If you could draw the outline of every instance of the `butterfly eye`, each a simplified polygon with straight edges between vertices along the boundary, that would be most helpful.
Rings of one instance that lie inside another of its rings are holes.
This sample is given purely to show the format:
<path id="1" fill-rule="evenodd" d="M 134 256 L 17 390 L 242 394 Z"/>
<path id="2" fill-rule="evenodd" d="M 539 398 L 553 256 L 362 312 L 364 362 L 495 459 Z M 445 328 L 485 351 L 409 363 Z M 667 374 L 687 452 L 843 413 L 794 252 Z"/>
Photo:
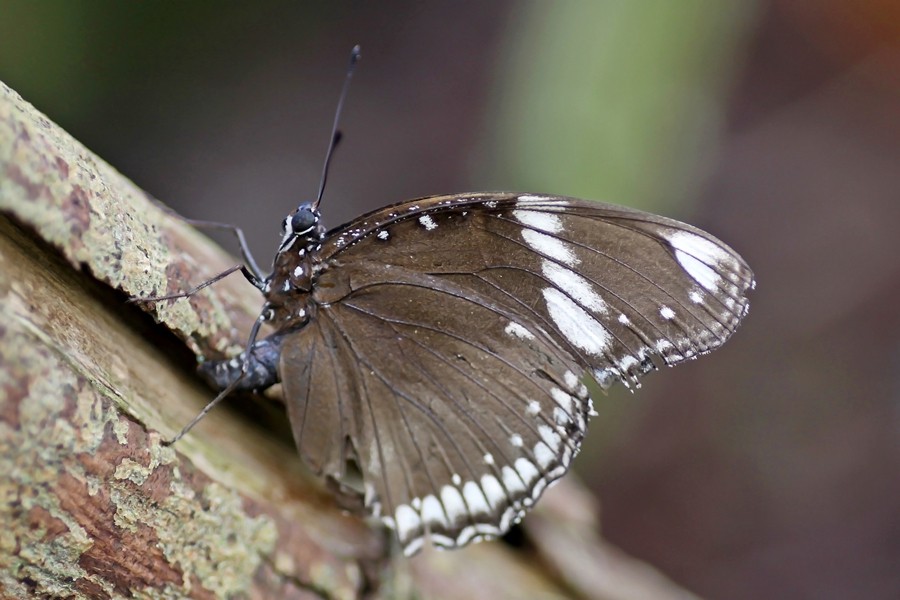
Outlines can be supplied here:
<path id="1" fill-rule="evenodd" d="M 303 206 L 290 218 L 290 225 L 291 231 L 295 234 L 302 234 L 311 230 L 315 225 L 317 220 L 316 216 L 308 206 Z"/>

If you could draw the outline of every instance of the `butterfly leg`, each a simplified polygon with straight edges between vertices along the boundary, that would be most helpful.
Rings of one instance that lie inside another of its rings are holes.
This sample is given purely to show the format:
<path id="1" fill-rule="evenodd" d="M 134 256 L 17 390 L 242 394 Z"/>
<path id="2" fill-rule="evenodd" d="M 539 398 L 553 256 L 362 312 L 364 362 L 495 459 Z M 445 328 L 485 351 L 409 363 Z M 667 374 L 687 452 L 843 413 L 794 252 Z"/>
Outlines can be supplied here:
<path id="1" fill-rule="evenodd" d="M 250 250 L 243 232 L 241 228 L 237 226 L 225 223 L 210 221 L 191 219 L 184 219 L 185 222 L 195 227 L 206 228 L 216 228 L 229 230 L 235 234 L 238 240 L 241 254 L 250 272 L 256 280 L 262 281 L 265 277 L 255 260 Z M 255 284 L 251 279 L 251 283 Z"/>
<path id="2" fill-rule="evenodd" d="M 164 442 L 165 445 L 172 445 L 183 437 L 211 410 L 226 397 L 236 390 L 253 390 L 264 389 L 278 382 L 279 378 L 276 366 L 278 361 L 280 337 L 274 335 L 260 341 L 256 339 L 263 323 L 270 318 L 270 311 L 264 309 L 253 325 L 245 351 L 233 359 L 221 361 L 212 361 L 202 364 L 199 369 L 200 373 L 221 392 L 211 401 L 173 438 Z"/>
<path id="3" fill-rule="evenodd" d="M 259 279 L 244 265 L 236 265 L 218 274 L 210 279 L 186 291 L 168 295 L 139 297 L 129 298 L 126 302 L 133 303 L 146 303 L 192 296 L 201 290 L 223 279 L 229 275 L 240 270 L 247 280 L 258 289 L 262 290 L 265 284 L 263 280 Z"/>

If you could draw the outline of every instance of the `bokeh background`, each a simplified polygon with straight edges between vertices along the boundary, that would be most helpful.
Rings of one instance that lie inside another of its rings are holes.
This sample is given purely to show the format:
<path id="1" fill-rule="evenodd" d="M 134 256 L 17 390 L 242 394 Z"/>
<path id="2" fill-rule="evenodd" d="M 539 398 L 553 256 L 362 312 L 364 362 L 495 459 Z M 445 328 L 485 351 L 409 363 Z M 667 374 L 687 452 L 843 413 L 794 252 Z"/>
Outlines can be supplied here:
<path id="1" fill-rule="evenodd" d="M 332 170 L 324 207 L 332 226 L 392 201 L 440 193 L 495 189 L 558 193 L 617 202 L 681 218 L 709 230 L 740 251 L 756 271 L 759 283 L 749 318 L 729 345 L 700 361 L 648 378 L 637 395 L 617 390 L 602 400 L 577 471 L 600 500 L 604 536 L 699 594 L 713 598 L 900 598 L 900 4 L 891 0 L 719 0 L 384 2 L 127 3 L 1 0 L 0 5 L 0 78 L 150 193 L 188 216 L 241 224 L 264 264 L 277 245 L 279 221 L 294 205 L 315 195 L 333 111 L 350 48 L 360 42 L 364 51 L 342 122 L 345 138 Z"/>

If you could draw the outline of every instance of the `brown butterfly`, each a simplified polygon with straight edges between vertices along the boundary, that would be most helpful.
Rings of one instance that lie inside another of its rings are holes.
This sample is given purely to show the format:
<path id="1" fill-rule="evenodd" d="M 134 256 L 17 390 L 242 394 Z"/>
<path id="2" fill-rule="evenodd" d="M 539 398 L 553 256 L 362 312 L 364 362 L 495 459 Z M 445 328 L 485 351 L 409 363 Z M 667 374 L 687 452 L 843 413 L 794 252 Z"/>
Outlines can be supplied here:
<path id="1" fill-rule="evenodd" d="M 214 402 L 237 389 L 261 390 L 280 381 L 298 450 L 313 472 L 340 484 L 350 463 L 362 474 L 365 507 L 395 530 L 405 553 L 414 554 L 427 540 L 448 549 L 504 534 L 572 464 L 593 409 L 586 381 L 591 378 L 604 389 L 618 381 L 637 388 L 641 376 L 663 364 L 671 366 L 718 348 L 735 330 L 749 308 L 746 293 L 755 286 L 752 272 L 740 256 L 712 235 L 677 221 L 623 207 L 558 196 L 500 192 L 436 196 L 394 204 L 326 232 L 318 211 L 328 160 L 316 202 L 302 204 L 282 221 L 282 238 L 270 275 L 263 275 L 252 260 L 241 270 L 266 298 L 245 352 L 230 360 L 204 363 L 200 369 L 222 392 Z M 263 322 L 276 331 L 266 339 L 256 339 Z M 328 158 L 340 136 L 335 127 Z"/>

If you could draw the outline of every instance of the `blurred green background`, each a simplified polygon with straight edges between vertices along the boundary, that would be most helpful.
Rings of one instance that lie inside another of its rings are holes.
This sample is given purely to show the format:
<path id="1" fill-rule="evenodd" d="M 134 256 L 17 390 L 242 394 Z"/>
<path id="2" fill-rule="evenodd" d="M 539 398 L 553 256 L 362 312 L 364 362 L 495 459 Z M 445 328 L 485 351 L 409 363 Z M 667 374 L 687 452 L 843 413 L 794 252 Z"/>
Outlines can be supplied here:
<path id="1" fill-rule="evenodd" d="M 281 217 L 315 193 L 334 107 L 350 48 L 360 42 L 364 51 L 341 126 L 346 135 L 333 167 L 323 209 L 331 226 L 390 202 L 431 194 L 494 189 L 558 193 L 627 204 L 681 218 L 711 231 L 742 253 L 757 273 L 759 284 L 747 322 L 729 345 L 700 361 L 649 378 L 636 396 L 617 390 L 601 400 L 578 471 L 600 500 L 606 539 L 656 566 L 690 590 L 712 598 L 900 598 L 900 98 L 900 7 L 890 0 L 748 1 L 391 2 L 124 3 L 3 0 L 0 4 L 0 79 L 153 195 L 188 216 L 241 224 L 262 263 L 275 251 Z"/>

